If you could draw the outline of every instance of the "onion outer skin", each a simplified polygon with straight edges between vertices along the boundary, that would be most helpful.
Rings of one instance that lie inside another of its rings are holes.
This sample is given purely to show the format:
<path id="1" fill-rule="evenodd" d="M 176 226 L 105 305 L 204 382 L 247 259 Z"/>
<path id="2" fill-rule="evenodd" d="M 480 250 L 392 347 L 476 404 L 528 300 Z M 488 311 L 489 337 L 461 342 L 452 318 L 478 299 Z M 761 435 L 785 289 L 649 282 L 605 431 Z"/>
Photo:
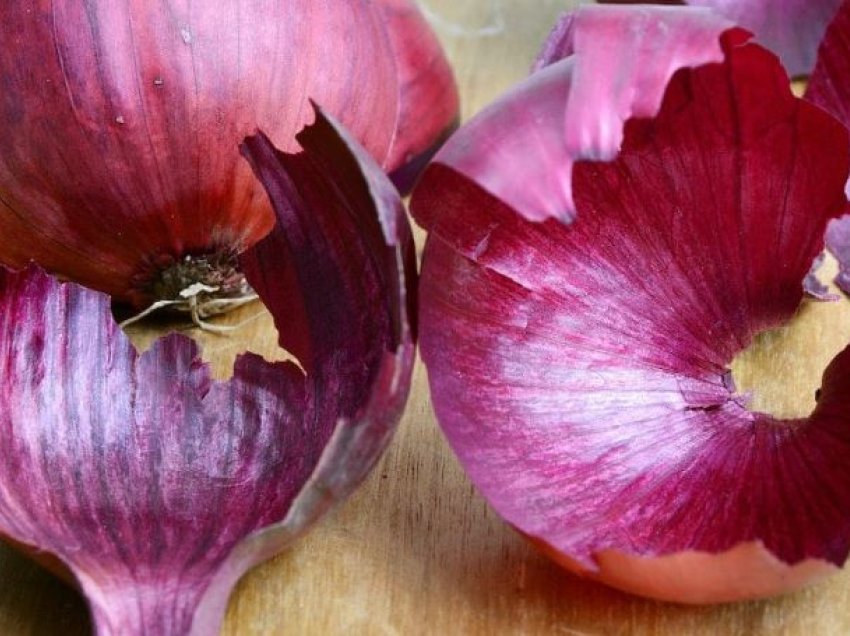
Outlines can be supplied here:
<path id="1" fill-rule="evenodd" d="M 562 134 L 557 117 L 578 59 L 554 62 L 512 90 L 450 141 L 424 175 L 411 202 L 413 216 L 429 231 L 420 284 L 422 349 L 438 420 L 472 481 L 502 517 L 564 566 L 614 586 L 651 597 L 693 603 L 732 601 L 789 591 L 841 567 L 850 548 L 848 455 L 850 451 L 850 348 L 838 355 L 824 374 L 820 402 L 810 418 L 785 422 L 749 410 L 729 380 L 727 365 L 760 331 L 789 321 L 801 301 L 803 279 L 821 248 L 826 224 L 846 209 L 847 139 L 834 119 L 790 95 L 787 75 L 773 56 L 733 29 L 721 35 L 726 61 L 680 69 L 668 84 L 659 114 L 626 121 L 623 146 L 614 161 L 576 162 L 572 177 L 578 218 L 567 227 L 551 218 L 542 220 L 504 192 L 525 177 L 526 201 L 551 194 L 550 185 L 526 177 L 562 168 L 548 143 Z M 513 163 L 511 129 L 499 125 L 510 116 L 541 153 L 524 153 L 532 168 Z M 687 582 L 681 569 L 697 565 L 710 571 L 705 582 L 695 570 Z M 553 117 L 521 118 L 523 102 L 530 113 L 554 113 Z M 469 167 L 479 150 L 485 155 L 474 172 Z"/>
<path id="2" fill-rule="evenodd" d="M 252 353 L 238 357 L 231 381 L 213 382 L 193 340 L 174 333 L 139 355 L 112 317 L 107 296 L 72 283 L 60 283 L 33 265 L 22 272 L 0 271 L 0 351 L 7 362 L 0 371 L 0 440 L 6 460 L 0 467 L 0 536 L 61 574 L 70 572 L 88 600 L 97 634 L 213 634 L 219 631 L 231 589 L 247 570 L 286 548 L 363 480 L 390 440 L 406 403 L 415 355 L 414 332 L 409 318 L 415 289 L 412 237 L 398 194 L 381 169 L 338 123 L 316 110 L 316 123 L 299 135 L 302 152 L 282 154 L 261 134 L 245 141 L 244 151 L 269 187 L 281 223 L 261 244 L 243 255 L 252 283 L 275 313 L 283 297 L 304 312 L 291 316 L 306 374 L 292 362 L 268 363 Z M 271 182 L 296 184 L 284 199 Z M 254 258 L 267 278 L 255 278 Z"/>
<path id="3" fill-rule="evenodd" d="M 612 7 L 583 5 L 557 23 L 539 55 L 533 76 L 503 95 L 464 125 L 464 143 L 448 143 L 436 154 L 435 163 L 451 166 L 515 208 L 523 217 L 536 222 L 553 218 L 568 223 L 575 219 L 575 204 L 572 192 L 572 165 L 581 160 L 614 159 L 622 141 L 623 124 L 630 117 L 651 117 L 658 109 L 667 82 L 679 67 L 722 60 L 723 55 L 717 36 L 734 25 L 703 8 L 675 9 Z M 567 73 L 550 67 L 554 65 L 571 67 Z M 542 128 L 550 129 L 545 136 L 538 134 Z M 419 219 L 420 224 L 429 225 L 428 219 Z"/>
<path id="4" fill-rule="evenodd" d="M 850 27 L 850 2 L 844 2 L 838 11 L 827 29 L 819 49 L 817 63 L 806 88 L 804 98 L 823 108 L 844 124 L 845 128 L 850 129 L 850 66 L 847 61 L 850 54 L 850 45 L 847 40 L 847 34 Z M 839 262 L 839 272 L 835 279 L 836 285 L 846 294 L 850 294 L 850 206 L 843 218 L 832 221 L 826 233 L 826 247 Z M 850 194 L 850 178 L 845 187 L 845 193 Z"/>
<path id="5" fill-rule="evenodd" d="M 242 138 L 261 127 L 284 152 L 298 150 L 293 136 L 312 119 L 311 98 L 336 115 L 387 172 L 400 170 L 437 144 L 457 113 L 457 91 L 442 51 L 412 0 L 227 0 L 188 5 L 171 0 L 80 3 L 72 0 L 38 1 L 26 10 L 8 2 L 0 11 L 7 35 L 0 61 L 0 119 L 5 123 L 0 148 L 0 262 L 19 268 L 34 260 L 47 270 L 141 308 L 153 302 L 151 288 L 160 272 L 186 256 L 242 252 L 268 233 L 274 222 L 270 203 L 237 151 Z M 414 63 L 419 54 L 427 67 Z"/>
<path id="6" fill-rule="evenodd" d="M 836 285 L 846 294 L 850 295 L 850 213 L 839 219 L 833 220 L 827 230 L 826 239 L 826 244 L 827 248 L 837 260 L 839 265 L 839 272 L 835 279 Z"/>
<path id="7" fill-rule="evenodd" d="M 456 128 L 459 120 L 459 98 L 452 70 L 442 51 L 439 41 L 416 4 L 410 0 L 375 0 L 383 10 L 390 40 L 394 48 L 400 95 L 396 134 L 385 164 L 396 187 L 403 193 L 409 193 L 427 163 Z"/>

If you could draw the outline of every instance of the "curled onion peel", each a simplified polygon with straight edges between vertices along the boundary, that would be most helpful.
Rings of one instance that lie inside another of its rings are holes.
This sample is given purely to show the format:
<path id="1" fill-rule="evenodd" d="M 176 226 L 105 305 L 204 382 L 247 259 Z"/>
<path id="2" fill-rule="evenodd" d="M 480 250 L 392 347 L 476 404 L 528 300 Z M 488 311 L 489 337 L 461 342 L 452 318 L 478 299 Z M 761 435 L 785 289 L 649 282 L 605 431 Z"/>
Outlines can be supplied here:
<path id="1" fill-rule="evenodd" d="M 457 125 L 459 114 L 459 101 L 451 69 L 434 32 L 430 28 L 416 4 L 410 0 L 377 0 L 382 10 L 393 50 L 398 82 L 399 97 L 397 123 L 392 146 L 385 164 L 392 169 L 391 176 L 393 181 L 402 192 L 409 192 L 425 165 Z"/>
<path id="2" fill-rule="evenodd" d="M 98 634 L 217 634 L 231 587 L 248 568 L 280 551 L 359 483 L 388 442 L 406 401 L 414 356 L 408 289 L 414 282 L 412 239 L 396 190 L 362 149 L 357 149 L 335 123 L 318 114 L 317 122 L 297 137 L 305 150 L 295 155 L 279 155 L 263 135 L 248 139 L 242 149 L 269 190 L 280 225 L 244 257 L 250 282 L 276 313 L 286 297 L 293 309 L 280 340 L 298 351 L 304 371 L 292 362 L 268 363 L 251 353 L 240 357 L 229 382 L 212 381 L 193 340 L 173 333 L 139 356 L 111 315 L 108 296 L 71 283 L 62 284 L 36 267 L 0 275 L 0 353 L 5 362 L 0 373 L 0 448 L 0 534 L 62 565 L 86 594 Z"/>
<path id="3" fill-rule="evenodd" d="M 831 292 L 828 286 L 820 279 L 819 272 L 826 259 L 826 253 L 821 253 L 815 259 L 809 271 L 803 281 L 803 288 L 805 293 L 815 300 L 834 302 L 840 300 L 840 296 Z M 829 225 L 827 230 L 826 239 L 827 248 L 829 246 Z M 831 224 L 837 223 L 839 221 L 834 219 Z"/>
<path id="4" fill-rule="evenodd" d="M 293 136 L 313 117 L 308 98 L 339 115 L 341 121 L 387 171 L 407 182 L 455 121 L 458 99 L 452 74 L 434 36 L 412 0 L 227 0 L 187 4 L 168 0 L 119 2 L 36 1 L 25 10 L 11 2 L 0 8 L 5 43 L 0 58 L 0 121 L 0 261 L 19 268 L 33 259 L 52 272 L 143 308 L 158 300 L 179 300 L 179 293 L 197 282 L 214 289 L 214 298 L 238 298 L 246 294 L 236 256 L 267 234 L 275 221 L 269 201 L 236 149 L 244 137 L 260 127 L 283 151 L 297 150 Z"/>
<path id="5" fill-rule="evenodd" d="M 753 32 L 757 41 L 778 54 L 789 74 L 793 77 L 809 74 L 814 69 L 819 44 L 827 27 L 843 0 L 661 0 L 663 4 L 683 4 L 711 9 L 744 28 Z M 601 2 L 628 3 L 631 0 L 597 0 Z"/>
<path id="6" fill-rule="evenodd" d="M 631 116 L 650 116 L 657 110 L 667 81 L 680 66 L 723 59 L 716 34 L 732 25 L 706 10 L 670 10 L 650 8 L 583 6 L 563 19 L 550 37 L 535 67 L 542 68 L 569 54 L 562 64 L 571 68 L 540 72 L 482 112 L 464 127 L 464 143 L 450 143 L 439 153 L 439 161 L 453 166 L 530 220 L 541 221 L 550 218 L 572 220 L 575 210 L 571 187 L 573 162 L 582 159 L 613 159 L 620 147 L 623 123 Z M 640 57 L 624 54 L 640 50 Z"/>
<path id="7" fill-rule="evenodd" d="M 612 162 L 577 162 L 572 173 L 577 220 L 570 225 L 551 219 L 541 222 L 488 185 L 514 182 L 514 163 L 499 154 L 475 175 L 454 164 L 456 144 L 469 154 L 512 143 L 502 122 L 526 103 L 529 116 L 514 125 L 526 138 L 549 140 L 563 136 L 563 119 L 533 116 L 565 108 L 574 62 L 568 58 L 536 73 L 449 141 L 413 192 L 412 211 L 429 232 L 420 282 L 420 341 L 438 420 L 469 476 L 499 514 L 565 567 L 621 589 L 660 599 L 699 603 L 754 598 L 787 591 L 839 568 L 850 550 L 850 347 L 826 369 L 817 407 L 808 418 L 782 421 L 747 409 L 728 372 L 730 361 L 760 332 L 790 319 L 802 298 L 802 280 L 822 248 L 825 225 L 845 208 L 843 185 L 848 173 L 848 138 L 834 118 L 789 93 L 788 78 L 776 58 L 733 29 L 720 37 L 725 60 L 675 72 L 656 116 L 628 120 L 619 154 Z M 561 170 L 560 155 L 528 154 L 535 174 Z M 549 195 L 548 182 L 525 181 L 532 194 Z"/>
<path id="8" fill-rule="evenodd" d="M 839 264 L 839 271 L 835 279 L 836 285 L 847 294 L 850 294 L 850 215 L 845 215 L 839 219 L 833 220 L 827 228 L 826 237 L 826 245 L 829 250 L 836 258 Z"/>

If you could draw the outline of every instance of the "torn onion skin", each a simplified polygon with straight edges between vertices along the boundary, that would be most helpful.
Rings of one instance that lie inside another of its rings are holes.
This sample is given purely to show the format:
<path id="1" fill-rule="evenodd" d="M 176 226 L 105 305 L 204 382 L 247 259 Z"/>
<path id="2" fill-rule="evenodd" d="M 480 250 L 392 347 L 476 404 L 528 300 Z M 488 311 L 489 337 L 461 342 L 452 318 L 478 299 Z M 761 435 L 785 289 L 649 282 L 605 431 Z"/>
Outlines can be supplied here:
<path id="1" fill-rule="evenodd" d="M 809 297 L 815 300 L 827 302 L 835 302 L 840 300 L 840 296 L 831 292 L 828 286 L 819 278 L 818 273 L 819 269 L 823 266 L 826 256 L 825 252 L 818 255 L 815 259 L 809 271 L 803 281 L 803 290 Z M 829 249 L 829 227 L 828 225 L 826 244 Z M 835 220 L 830 223 L 835 224 L 839 220 Z"/>
<path id="2" fill-rule="evenodd" d="M 828 111 L 846 126 L 850 125 L 850 64 L 847 57 L 850 47 L 848 36 L 850 32 L 850 1 L 844 1 L 826 30 L 819 48 L 817 62 L 806 88 L 805 98 Z"/>
<path id="3" fill-rule="evenodd" d="M 415 3 L 408 0 L 375 0 L 383 12 L 394 54 L 399 86 L 399 110 L 396 133 L 386 163 L 393 168 L 390 176 L 401 192 L 409 192 L 424 167 L 447 138 L 457 127 L 459 115 L 459 99 L 452 70 L 435 35 Z"/>
<path id="4" fill-rule="evenodd" d="M 318 112 L 315 123 L 297 137 L 303 149 L 295 155 L 278 154 L 265 136 L 247 139 L 244 152 L 269 190 L 280 225 L 245 257 L 249 279 L 284 326 L 285 299 L 299 310 L 292 317 L 304 371 L 293 362 L 269 363 L 250 353 L 238 358 L 231 381 L 214 382 L 192 339 L 173 333 L 139 355 L 111 315 L 109 297 L 72 283 L 60 283 L 34 265 L 20 272 L 0 271 L 0 355 L 5 362 L 0 373 L 0 535 L 31 554 L 51 556 L 51 569 L 70 572 L 88 600 L 97 634 L 218 634 L 231 588 L 246 570 L 283 549 L 359 484 L 388 442 L 402 412 L 409 388 L 415 351 L 409 311 L 414 284 L 411 235 L 398 195 L 384 173 L 339 125 Z M 286 194 L 275 185 L 284 181 L 294 184 Z M 285 259 L 271 252 L 273 245 L 285 249 Z M 266 278 L 253 278 L 258 266 Z M 284 327 L 281 342 L 292 339 Z"/>
<path id="5" fill-rule="evenodd" d="M 793 78 L 808 75 L 814 67 L 819 44 L 827 27 L 843 0 L 661 0 L 658 4 L 679 5 L 683 4 L 711 9 L 738 25 L 754 33 L 756 41 L 778 54 L 785 68 Z M 645 3 L 637 0 L 596 0 L 601 3 Z"/>
<path id="6" fill-rule="evenodd" d="M 820 559 L 808 559 L 790 566 L 778 559 L 759 542 L 741 543 L 727 551 L 718 554 L 693 551 L 685 551 L 658 557 L 644 557 L 613 550 L 604 550 L 595 555 L 596 566 L 590 569 L 564 555 L 541 540 L 529 539 L 544 554 L 563 567 L 580 576 L 603 583 L 627 592 L 656 599 L 691 604 L 710 604 L 773 596 L 814 583 L 838 571 L 838 566 Z"/>
<path id="7" fill-rule="evenodd" d="M 810 417 L 786 422 L 748 409 L 727 378 L 730 361 L 761 331 L 790 320 L 802 299 L 802 281 L 822 247 L 825 228 L 847 205 L 843 190 L 850 162 L 847 137 L 832 116 L 791 94 L 786 73 L 773 55 L 732 30 L 719 36 L 725 60 L 678 70 L 668 83 L 657 115 L 627 121 L 619 154 L 610 162 L 577 161 L 571 178 L 577 218 L 569 225 L 553 218 L 540 222 L 487 186 L 502 179 L 512 184 L 513 163 L 499 155 L 474 175 L 453 163 L 455 143 L 474 156 L 477 143 L 510 146 L 498 111 L 460 129 L 423 176 L 410 202 L 414 216 L 429 231 L 420 280 L 420 342 L 438 421 L 472 481 L 501 516 L 563 565 L 601 582 L 642 596 L 691 603 L 730 601 L 788 592 L 843 565 L 850 547 L 850 348 L 841 353 L 825 372 L 818 405 Z M 498 104 L 527 104 L 539 113 L 564 107 L 564 92 L 548 91 L 555 78 L 540 82 L 539 73 L 571 74 L 569 57 L 532 76 Z M 542 119 L 522 131 L 533 139 L 549 139 L 563 133 L 557 119 Z M 529 197 L 549 195 L 548 184 L 528 181 Z M 535 174 L 560 169 L 557 161 L 532 167 Z M 529 154 L 530 162 L 557 157 Z"/>
<path id="8" fill-rule="evenodd" d="M 437 164 L 449 164 L 535 222 L 553 218 L 568 222 L 576 215 L 572 189 L 572 166 L 580 159 L 613 159 L 620 147 L 623 123 L 631 116 L 651 116 L 658 110 L 666 83 L 678 68 L 723 59 L 717 35 L 732 26 L 728 21 L 702 9 L 672 10 L 584 5 L 564 18 L 551 35 L 536 63 L 537 73 L 486 108 L 464 126 L 464 143 L 448 143 L 435 157 Z M 640 50 L 640 64 L 624 62 L 636 58 L 625 53 Z"/>
<path id="9" fill-rule="evenodd" d="M 850 54 L 850 0 L 843 3 L 827 30 L 819 50 L 817 64 L 807 87 L 805 98 L 828 111 L 850 130 L 850 65 L 848 61 Z M 842 218 L 832 222 L 827 230 L 826 241 L 827 248 L 839 263 L 839 273 L 835 280 L 838 288 L 850 295 L 850 209 L 848 214 Z M 850 194 L 850 178 L 845 189 Z"/>
<path id="10" fill-rule="evenodd" d="M 850 213 L 840 218 L 833 220 L 827 228 L 826 239 L 826 245 L 828 250 L 834 255 L 838 262 L 839 266 L 839 272 L 835 279 L 836 285 L 845 293 L 850 295 Z"/>
<path id="11" fill-rule="evenodd" d="M 0 59 L 0 121 L 0 262 L 19 268 L 34 260 L 53 273 L 106 293 L 138 310 L 156 301 L 164 278 L 187 258 L 225 262 L 256 243 L 272 229 L 274 218 L 268 198 L 237 151 L 242 139 L 260 127 L 284 152 L 298 149 L 293 136 L 312 119 L 311 98 L 335 114 L 385 170 L 412 182 L 416 168 L 450 130 L 457 115 L 457 92 L 447 61 L 413 0 L 278 0 L 269 2 L 226 0 L 188 4 L 179 2 L 39 0 L 26 8 L 7 2 L 0 9 L 5 44 Z"/>

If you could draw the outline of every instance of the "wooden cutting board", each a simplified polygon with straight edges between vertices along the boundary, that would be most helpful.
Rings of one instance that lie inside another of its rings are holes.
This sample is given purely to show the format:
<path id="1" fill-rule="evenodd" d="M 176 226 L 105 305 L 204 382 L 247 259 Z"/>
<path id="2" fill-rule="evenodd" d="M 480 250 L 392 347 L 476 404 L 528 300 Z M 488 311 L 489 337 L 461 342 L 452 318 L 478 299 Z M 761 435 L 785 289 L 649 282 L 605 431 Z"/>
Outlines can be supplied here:
<path id="1" fill-rule="evenodd" d="M 232 597 L 223 633 L 227 636 L 298 634 L 365 634 L 385 635 L 452 634 L 675 635 L 780 634 L 813 636 L 850 634 L 850 571 L 786 598 L 713 607 L 684 607 L 638 599 L 571 576 L 541 557 L 491 512 L 463 474 L 438 429 L 429 403 L 426 374 L 421 364 L 416 369 L 413 392 L 401 427 L 387 454 L 357 494 L 290 551 L 247 574 Z M 565 0 L 422 0 L 422 5 L 440 35 L 455 68 L 462 95 L 465 119 L 527 73 L 536 50 L 559 12 L 576 3 Z M 808 413 L 822 371 L 831 357 L 850 341 L 850 300 L 829 304 L 804 303 L 790 327 L 764 336 L 735 366 L 736 378 L 743 388 L 755 391 L 756 407 L 787 415 Z M 9 549 L 0 547 L 0 636 L 84 635 L 90 633 L 85 604 L 75 592 Z M 275 357 L 275 335 L 268 316 L 256 307 L 246 307 L 228 320 L 245 323 L 234 337 L 198 335 L 220 378 L 226 376 L 234 355 L 245 347 Z M 142 347 L 156 334 L 143 330 L 133 334 Z"/>

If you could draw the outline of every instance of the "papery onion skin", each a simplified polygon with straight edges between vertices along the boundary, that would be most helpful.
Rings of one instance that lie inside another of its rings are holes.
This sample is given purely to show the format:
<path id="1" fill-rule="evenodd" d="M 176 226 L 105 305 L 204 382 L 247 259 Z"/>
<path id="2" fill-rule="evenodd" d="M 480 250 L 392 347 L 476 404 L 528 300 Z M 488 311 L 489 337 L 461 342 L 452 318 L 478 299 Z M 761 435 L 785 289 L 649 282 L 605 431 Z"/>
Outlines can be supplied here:
<path id="1" fill-rule="evenodd" d="M 827 248 L 835 257 L 839 265 L 839 272 L 835 279 L 836 285 L 847 294 L 850 294 L 850 213 L 838 219 L 832 221 L 828 227 L 825 240 Z"/>
<path id="2" fill-rule="evenodd" d="M 399 104 L 398 127 L 386 164 L 392 168 L 391 177 L 401 192 L 409 192 L 427 162 L 457 126 L 459 115 L 459 100 L 452 71 L 438 41 L 418 7 L 409 0 L 376 0 L 378 6 L 382 8 L 395 54 L 394 58 L 399 76 Z"/>
<path id="3" fill-rule="evenodd" d="M 168 0 L 122 2 L 38 1 L 25 8 L 6 2 L 0 10 L 5 44 L 0 59 L 0 117 L 5 131 L 0 142 L 0 261 L 18 268 L 34 259 L 47 269 L 142 308 L 153 300 L 150 289 L 159 272 L 187 256 L 240 253 L 268 233 L 274 222 L 268 199 L 237 152 L 239 142 L 259 126 L 284 151 L 297 149 L 293 136 L 313 117 L 308 98 L 316 101 L 338 117 L 387 171 L 404 170 L 404 164 L 437 142 L 456 114 L 457 94 L 449 68 L 432 34 L 411 0 L 278 0 L 271 2 L 226 0 L 185 5 Z"/>
<path id="4" fill-rule="evenodd" d="M 850 64 L 847 59 L 850 54 L 850 1 L 845 1 L 842 5 L 827 29 L 819 50 L 817 63 L 806 89 L 805 98 L 828 111 L 850 130 Z M 835 282 L 844 292 L 850 294 L 850 213 L 848 215 L 831 223 L 827 231 L 826 242 L 827 248 L 839 262 L 839 272 Z M 844 190 L 850 194 L 850 178 Z"/>
<path id="5" fill-rule="evenodd" d="M 551 35 L 535 67 L 542 68 L 532 79 L 504 95 L 465 125 L 465 143 L 448 144 L 436 155 L 436 162 L 450 164 L 534 222 L 552 218 L 569 221 L 576 215 L 572 189 L 572 164 L 581 159 L 613 159 L 620 147 L 623 123 L 631 116 L 650 116 L 658 109 L 666 81 L 679 67 L 723 59 L 717 36 L 732 25 L 727 20 L 701 9 L 670 11 L 584 5 L 563 19 Z M 564 54 L 575 54 L 562 63 L 574 67 L 568 74 L 545 68 Z M 623 52 L 636 50 L 642 53 L 641 64 L 625 63 L 630 57 Z M 531 99 L 525 95 L 532 92 L 545 97 Z"/>
<path id="6" fill-rule="evenodd" d="M 577 162 L 572 177 L 578 218 L 569 226 L 551 219 L 538 224 L 487 185 L 502 178 L 511 183 L 513 164 L 492 160 L 482 180 L 453 164 L 455 143 L 473 156 L 479 140 L 502 144 L 499 114 L 488 113 L 458 132 L 423 176 L 411 202 L 414 217 L 428 229 L 420 285 L 420 343 L 438 420 L 470 478 L 502 517 L 564 564 L 612 586 L 651 597 L 684 602 L 719 602 L 786 592 L 845 563 L 850 542 L 850 348 L 838 356 L 826 371 L 818 406 L 808 419 L 786 422 L 747 409 L 728 381 L 728 363 L 759 331 L 789 320 L 802 300 L 802 280 L 822 248 L 825 225 L 846 208 L 843 186 L 850 166 L 847 137 L 836 120 L 790 94 L 787 75 L 774 57 L 733 30 L 722 37 L 726 62 L 677 71 L 667 88 L 657 117 L 627 122 L 621 151 L 613 162 Z M 564 97 L 546 88 L 571 71 L 569 58 L 528 79 L 499 103 L 557 112 L 557 106 L 540 102 Z M 523 134 L 549 139 L 562 133 L 553 117 Z M 528 182 L 531 196 L 549 194 L 547 183 Z M 671 579 L 671 572 L 696 564 L 700 570 Z M 546 162 L 535 170 L 559 169 Z"/>
<path id="7" fill-rule="evenodd" d="M 219 631 L 230 589 L 247 569 L 280 551 L 358 485 L 385 447 L 401 415 L 409 389 L 414 356 L 413 334 L 408 312 L 415 283 L 410 230 L 397 193 L 382 171 L 339 125 L 318 112 L 316 122 L 297 137 L 304 150 L 295 155 L 278 155 L 266 137 L 247 139 L 245 151 L 270 190 L 280 225 L 244 257 L 253 284 L 282 323 L 285 298 L 302 311 L 289 317 L 300 340 L 301 370 L 292 362 L 270 364 L 250 353 L 238 358 L 231 381 L 214 382 L 191 339 L 171 334 L 140 355 L 112 318 L 109 297 L 72 283 L 60 283 L 34 266 L 17 273 L 0 270 L 0 400 L 0 534 L 28 552 L 52 555 L 66 566 L 87 597 L 98 634 L 213 634 Z M 295 184 L 283 197 L 273 184 L 286 181 Z M 285 250 L 286 260 L 270 255 L 272 246 Z M 261 265 L 263 278 L 254 278 L 253 262 Z"/>
<path id="8" fill-rule="evenodd" d="M 803 291 L 810 297 L 816 300 L 830 302 L 834 302 L 840 300 L 840 296 L 831 292 L 829 287 L 820 280 L 818 273 L 826 259 L 826 254 L 821 252 L 815 259 L 808 273 L 803 281 Z M 827 247 L 829 247 L 829 242 L 827 241 Z M 827 238 L 830 233 L 827 232 Z M 834 220 L 832 223 L 838 222 Z"/>
<path id="9" fill-rule="evenodd" d="M 847 57 L 850 47 L 847 36 L 850 31 L 850 2 L 844 1 L 826 30 L 819 48 L 817 62 L 806 88 L 805 98 L 828 111 L 846 126 L 850 126 L 850 64 Z"/>
<path id="10" fill-rule="evenodd" d="M 753 32 L 757 41 L 778 54 L 789 74 L 793 77 L 808 75 L 814 67 L 819 44 L 828 25 L 841 4 L 843 0 L 667 0 L 655 3 L 672 5 L 681 4 L 712 9 L 738 25 Z M 606 4 L 646 4 L 638 0 L 596 0 Z"/>
<path id="11" fill-rule="evenodd" d="M 759 542 L 741 543 L 727 551 L 719 553 L 688 551 L 657 557 L 643 557 L 614 550 L 605 550 L 595 555 L 595 568 L 589 569 L 572 560 L 543 542 L 531 538 L 532 543 L 543 553 L 563 567 L 583 577 L 604 583 L 623 591 L 652 598 L 699 605 L 769 597 L 812 584 L 839 571 L 838 566 L 819 559 L 808 559 L 790 566 L 778 559 Z"/>

